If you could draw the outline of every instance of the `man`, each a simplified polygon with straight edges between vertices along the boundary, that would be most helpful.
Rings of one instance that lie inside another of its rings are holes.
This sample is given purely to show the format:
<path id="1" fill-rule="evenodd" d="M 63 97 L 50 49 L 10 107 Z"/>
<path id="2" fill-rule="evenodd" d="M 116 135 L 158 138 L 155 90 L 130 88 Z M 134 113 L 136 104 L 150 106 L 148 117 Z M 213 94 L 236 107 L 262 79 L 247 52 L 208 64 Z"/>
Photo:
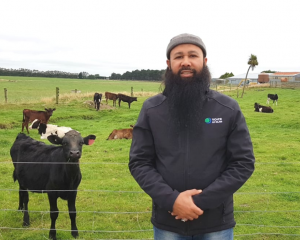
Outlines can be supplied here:
<path id="1" fill-rule="evenodd" d="M 235 223 L 233 212 L 233 194 L 244 184 L 254 171 L 254 158 L 252 144 L 246 122 L 237 102 L 230 97 L 209 89 L 211 76 L 207 66 L 206 48 L 200 37 L 190 34 L 181 34 L 172 38 L 167 48 L 167 67 L 164 83 L 165 87 L 163 93 L 150 98 L 145 101 L 133 130 L 133 138 L 130 153 L 129 169 L 134 178 L 145 192 L 150 195 L 153 201 L 151 222 L 154 226 L 154 240 L 174 240 L 185 239 L 208 240 L 232 240 Z"/>

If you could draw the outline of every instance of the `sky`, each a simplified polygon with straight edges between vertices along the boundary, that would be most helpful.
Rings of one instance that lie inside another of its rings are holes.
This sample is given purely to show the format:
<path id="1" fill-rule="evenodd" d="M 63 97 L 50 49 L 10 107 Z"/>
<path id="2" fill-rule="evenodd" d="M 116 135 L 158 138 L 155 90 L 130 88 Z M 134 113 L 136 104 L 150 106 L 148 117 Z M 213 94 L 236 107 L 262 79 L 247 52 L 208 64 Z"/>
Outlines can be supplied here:
<path id="1" fill-rule="evenodd" d="M 207 47 L 207 62 L 213 78 L 217 78 L 227 72 L 231 72 L 235 75 L 246 73 L 248 69 L 248 59 L 252 53 L 257 56 L 259 65 L 252 71 L 256 73 L 266 70 L 289 72 L 300 71 L 300 36 L 299 32 L 300 18 L 300 0 L 253 0 L 249 1 L 233 0 L 188 0 L 184 1 L 172 0 L 45 0 L 0 0 L 0 68 L 11 68 L 16 69 L 23 68 L 42 71 L 55 70 L 73 73 L 86 72 L 103 76 L 109 76 L 113 73 L 123 74 L 127 71 L 147 69 L 156 70 L 166 69 L 166 48 L 171 38 L 182 33 L 189 33 L 199 36 Z"/>

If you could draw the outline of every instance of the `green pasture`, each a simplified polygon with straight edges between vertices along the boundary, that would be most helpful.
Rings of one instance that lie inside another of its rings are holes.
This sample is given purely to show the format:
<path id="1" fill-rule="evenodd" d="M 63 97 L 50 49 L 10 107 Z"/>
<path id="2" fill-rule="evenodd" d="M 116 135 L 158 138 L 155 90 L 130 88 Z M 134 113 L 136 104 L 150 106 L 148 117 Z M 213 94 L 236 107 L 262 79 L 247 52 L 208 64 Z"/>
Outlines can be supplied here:
<path id="1" fill-rule="evenodd" d="M 150 220 L 151 198 L 143 193 L 129 172 L 127 164 L 131 140 L 105 140 L 113 129 L 127 128 L 136 121 L 143 102 L 149 97 L 159 92 L 160 82 L 64 79 L 12 77 L 0 77 L 0 239 L 20 239 L 18 240 L 47 239 L 50 225 L 49 206 L 47 195 L 30 193 L 29 211 L 31 223 L 30 227 L 22 227 L 22 213 L 18 211 L 18 182 L 14 183 L 12 177 L 13 168 L 9 152 L 16 136 L 21 131 L 22 111 L 25 108 L 40 110 L 51 107 L 57 108 L 48 123 L 71 127 L 79 131 L 83 136 L 94 134 L 98 137 L 92 146 L 84 146 L 83 155 L 80 161 L 83 179 L 79 187 L 76 204 L 77 210 L 77 224 L 79 231 L 79 239 L 153 239 Z M 235 205 L 235 216 L 237 223 L 235 230 L 235 239 L 251 240 L 300 239 L 300 138 L 299 134 L 300 122 L 300 89 L 267 88 L 247 88 L 243 98 L 237 98 L 236 90 L 223 92 L 238 101 L 247 121 L 253 143 L 256 160 L 256 170 L 247 183 L 234 195 Z M 133 87 L 133 95 L 138 97 L 138 101 L 132 103 L 129 110 L 127 103 L 122 102 L 120 107 L 113 107 L 110 100 L 107 106 L 104 100 L 98 112 L 93 108 L 91 101 L 95 92 L 120 92 L 130 95 Z M 58 239 L 72 239 L 66 201 L 59 199 L 58 206 L 60 213 L 56 223 Z M 274 113 L 270 114 L 254 112 L 254 102 L 266 105 L 267 93 L 277 93 L 279 97 L 278 105 L 273 105 Z M 37 140 L 41 140 L 36 130 L 32 130 L 29 135 Z M 59 104 L 55 100 L 55 87 L 59 87 Z M 4 89 L 7 89 L 7 102 L 5 102 Z M 76 89 L 80 91 L 76 93 L 70 91 Z"/>

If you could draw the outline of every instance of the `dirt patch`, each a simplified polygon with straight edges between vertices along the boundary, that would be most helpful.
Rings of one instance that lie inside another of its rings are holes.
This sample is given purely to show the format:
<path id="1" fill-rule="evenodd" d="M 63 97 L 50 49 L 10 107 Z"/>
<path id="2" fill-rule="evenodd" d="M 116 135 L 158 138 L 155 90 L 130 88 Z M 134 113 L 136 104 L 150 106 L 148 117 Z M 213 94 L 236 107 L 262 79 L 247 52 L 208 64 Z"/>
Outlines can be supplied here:
<path id="1" fill-rule="evenodd" d="M 116 108 L 108 104 L 104 103 L 105 104 L 101 103 L 100 104 L 100 110 L 109 110 L 114 109 Z M 94 102 L 90 100 L 86 100 L 88 101 L 84 101 L 83 104 L 88 107 L 90 108 L 94 108 Z"/>

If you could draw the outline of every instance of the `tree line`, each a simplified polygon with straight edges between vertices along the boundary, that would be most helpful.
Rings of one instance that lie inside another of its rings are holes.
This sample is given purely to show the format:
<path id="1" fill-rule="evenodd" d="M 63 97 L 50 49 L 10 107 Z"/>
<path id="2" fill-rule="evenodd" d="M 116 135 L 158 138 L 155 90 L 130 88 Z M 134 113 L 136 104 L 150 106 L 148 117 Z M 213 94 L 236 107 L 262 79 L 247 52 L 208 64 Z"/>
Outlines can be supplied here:
<path id="1" fill-rule="evenodd" d="M 54 70 L 52 71 L 43 71 L 26 69 L 22 68 L 16 69 L 12 69 L 0 68 L 0 76 L 17 76 L 36 77 L 41 77 L 60 78 L 78 78 L 78 73 L 72 73 Z"/>
<path id="2" fill-rule="evenodd" d="M 23 68 L 15 69 L 0 68 L 0 76 L 14 76 L 37 77 L 61 78 L 68 78 L 91 79 L 102 79 L 123 80 L 138 80 L 157 81 L 161 81 L 164 77 L 165 70 L 140 70 L 128 71 L 123 74 L 112 73 L 110 77 L 101 76 L 98 74 L 90 74 L 84 71 L 79 73 L 73 73 L 55 70 L 51 71 L 43 71 L 27 69 Z"/>
<path id="3" fill-rule="evenodd" d="M 127 71 L 123 74 L 112 73 L 110 77 L 110 79 L 117 80 L 138 80 L 155 81 L 159 81 L 163 79 L 164 79 L 165 70 L 151 70 L 149 69 L 145 70 L 143 69 L 141 70 Z"/>

